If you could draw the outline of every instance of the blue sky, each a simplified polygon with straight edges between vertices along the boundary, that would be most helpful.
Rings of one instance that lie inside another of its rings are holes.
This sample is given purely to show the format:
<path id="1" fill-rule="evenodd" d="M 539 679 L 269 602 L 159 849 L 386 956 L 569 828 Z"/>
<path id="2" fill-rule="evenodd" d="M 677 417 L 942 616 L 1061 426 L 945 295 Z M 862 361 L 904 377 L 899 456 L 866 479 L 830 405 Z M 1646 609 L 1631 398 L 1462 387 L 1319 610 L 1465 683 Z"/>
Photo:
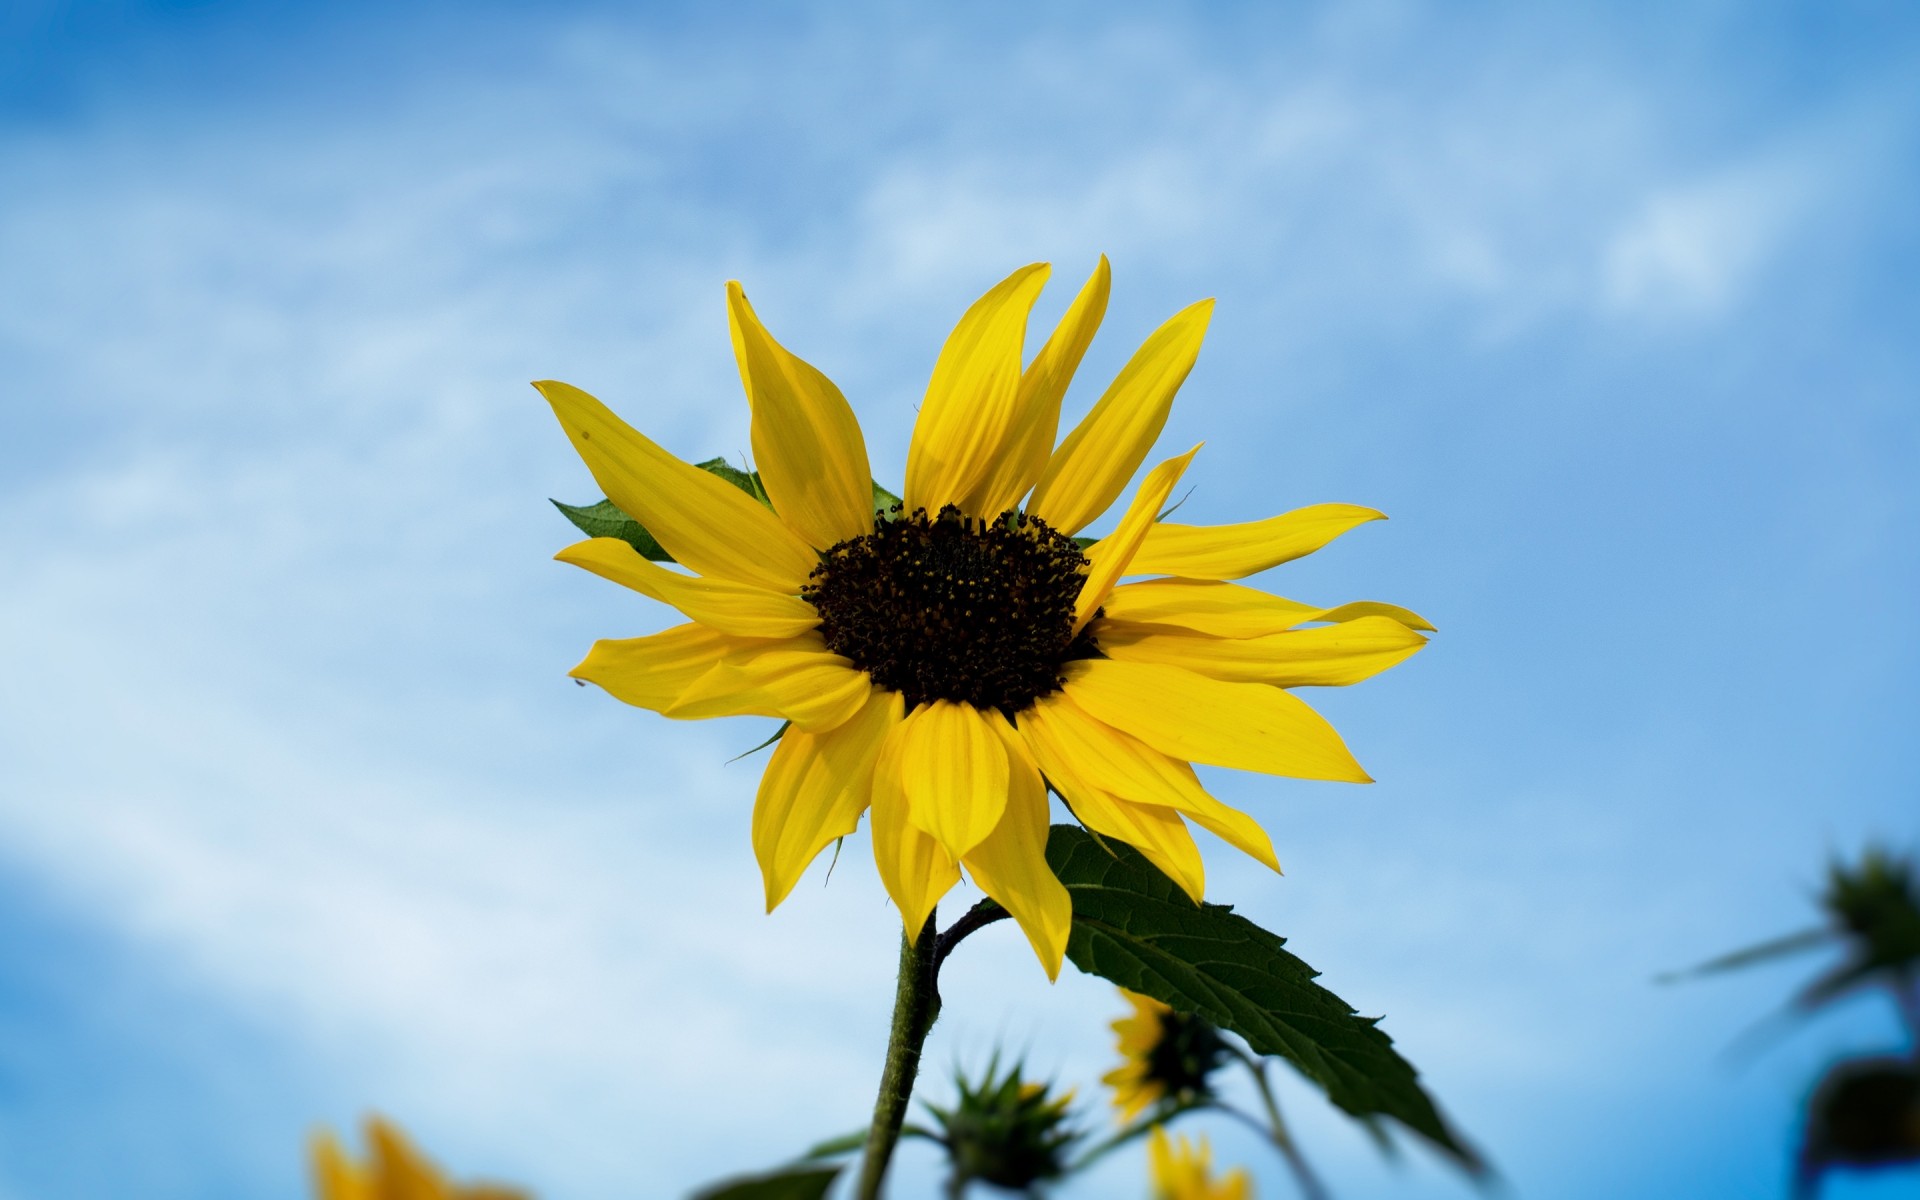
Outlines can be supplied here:
<path id="1" fill-rule="evenodd" d="M 1916 570 L 1920 269 L 1920 23 L 1907 5 L 970 6 L 962 17 L 902 6 L 750 7 L 28 4 L 0 25 L 0 743 L 0 1196 L 299 1197 L 307 1131 L 386 1110 L 452 1165 L 518 1180 L 554 1200 L 666 1195 L 861 1123 L 883 1045 L 896 926 L 859 839 L 768 918 L 746 840 L 758 723 L 669 724 L 564 679 L 591 640 L 664 627 L 664 613 L 548 558 L 570 535 L 545 502 L 595 494 L 527 380 L 576 382 L 690 459 L 745 452 L 747 420 L 726 338 L 722 283 L 742 278 L 771 328 L 843 385 L 885 480 L 898 481 L 916 399 L 951 320 L 1016 264 L 1055 262 L 1048 322 L 1102 251 L 1114 261 L 1114 303 L 1067 405 L 1075 416 L 1162 317 L 1206 295 L 1219 309 L 1162 445 L 1205 440 L 1188 515 L 1239 521 L 1322 500 L 1373 504 L 1393 517 L 1257 582 L 1300 599 L 1400 601 L 1441 627 L 1429 651 L 1365 687 L 1315 696 L 1379 782 L 1367 789 L 1211 774 L 1274 833 L 1284 879 L 1209 844 L 1209 892 L 1272 928 L 1390 1033 L 1523 1197 L 1779 1195 L 1800 1094 L 1827 1060 L 1896 1038 L 1891 1016 L 1863 1000 L 1734 1062 L 1722 1052 L 1815 964 L 1670 989 L 1656 972 L 1803 923 L 1823 857 L 1873 836 L 1915 841 Z M 1078 976 L 1049 988 L 1005 926 L 956 957 L 929 1062 L 978 1066 L 998 1040 L 1083 1087 L 1106 1067 L 1111 990 Z M 1301 1087 L 1282 1097 L 1342 1198 L 1469 1195 L 1421 1150 L 1388 1165 Z M 1290 1192 L 1258 1145 L 1219 1128 L 1219 1153 L 1257 1166 L 1266 1197 Z M 1118 1162 L 1079 1195 L 1137 1195 L 1139 1162 Z"/>

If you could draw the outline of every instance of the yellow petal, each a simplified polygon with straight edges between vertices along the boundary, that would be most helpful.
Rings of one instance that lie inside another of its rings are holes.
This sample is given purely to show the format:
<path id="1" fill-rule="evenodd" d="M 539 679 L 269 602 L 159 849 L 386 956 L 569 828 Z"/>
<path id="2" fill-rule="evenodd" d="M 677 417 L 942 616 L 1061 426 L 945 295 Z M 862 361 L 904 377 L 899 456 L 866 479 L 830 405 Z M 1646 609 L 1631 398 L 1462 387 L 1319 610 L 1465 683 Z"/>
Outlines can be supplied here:
<path id="1" fill-rule="evenodd" d="M 1046 466 L 1057 431 L 1062 398 L 1106 311 L 1110 289 L 1110 267 L 1104 254 L 1049 339 L 1022 374 L 1013 425 L 1003 453 L 997 457 L 983 483 L 961 505 L 965 510 L 992 517 L 1015 507 L 1039 479 Z"/>
<path id="2" fill-rule="evenodd" d="M 947 504 L 962 504 L 979 488 L 1007 446 L 1014 424 L 1020 387 L 1025 325 L 1049 271 L 1045 264 L 1034 264 L 1016 271 L 970 307 L 947 340 L 938 359 L 910 443 L 905 479 L 905 507 L 909 512 L 922 507 L 931 515 Z"/>
<path id="3" fill-rule="evenodd" d="M 762 777 L 752 820 L 752 841 L 762 874 L 769 913 L 791 892 L 806 868 L 829 842 L 853 832 L 870 801 L 873 765 L 883 740 L 902 717 L 903 701 L 898 693 L 875 688 L 862 710 L 830 732 L 813 735 L 796 726 L 788 728 L 776 746 Z"/>
<path id="4" fill-rule="evenodd" d="M 785 640 L 743 639 L 697 624 L 684 624 L 653 635 L 628 639 L 606 639 L 595 642 L 586 658 L 570 672 L 571 677 L 595 684 L 623 702 L 658 712 L 671 707 L 685 690 L 714 667 L 734 657 L 786 645 Z"/>
<path id="5" fill-rule="evenodd" d="M 438 1171 L 417 1152 L 397 1127 L 379 1118 L 372 1118 L 367 1125 L 375 1194 L 383 1200 L 441 1200 L 448 1192 L 448 1185 Z"/>
<path id="6" fill-rule="evenodd" d="M 886 889 L 901 914 L 908 939 L 916 941 L 938 901 L 959 881 L 959 867 L 934 838 L 917 828 L 909 819 L 909 803 L 903 784 L 902 763 L 905 723 L 895 725 L 882 744 L 874 765 L 870 827 L 878 872 Z"/>
<path id="7" fill-rule="evenodd" d="M 1309 554 L 1362 523 L 1385 518 L 1383 513 L 1363 506 L 1320 503 L 1261 521 L 1219 526 L 1192 526 L 1162 523 L 1153 527 L 1134 558 L 1131 573 L 1175 575 L 1198 579 L 1231 579 L 1243 577 Z"/>
<path id="8" fill-rule="evenodd" d="M 557 560 L 577 566 L 674 607 L 694 621 L 740 637 L 781 638 L 799 635 L 820 625 L 819 613 L 797 596 L 780 594 L 752 585 L 688 575 L 659 566 L 645 558 L 629 544 L 616 538 L 593 538 L 565 548 L 555 556 Z"/>
<path id="9" fill-rule="evenodd" d="M 1276 871 L 1281 870 L 1269 836 L 1254 818 L 1215 799 L 1203 789 L 1190 765 L 1160 752 L 1137 738 L 1092 717 L 1065 690 L 1043 698 L 1021 714 L 1020 728 L 1045 773 L 1071 802 L 1080 792 L 1100 791 L 1133 803 L 1169 807 Z"/>
<path id="10" fill-rule="evenodd" d="M 751 445 L 767 493 L 777 513 L 816 549 L 824 550 L 841 541 L 864 535 L 873 529 L 871 475 L 864 439 L 855 416 L 838 388 L 822 373 L 781 346 L 762 326 L 738 282 L 727 284 L 729 316 L 735 354 L 752 410 Z"/>
<path id="11" fill-rule="evenodd" d="M 688 720 L 741 715 L 760 715 L 786 719 L 802 730 L 819 733 L 838 727 L 866 705 L 872 686 L 870 677 L 846 659 L 828 652 L 816 633 L 772 642 L 757 651 L 731 655 L 698 678 L 662 713 L 668 717 Z"/>
<path id="12" fill-rule="evenodd" d="M 1204 868 L 1199 851 L 1178 812 L 1168 807 L 1131 803 L 1095 788 L 1066 794 L 1073 812 L 1079 822 L 1100 836 L 1121 840 L 1136 849 L 1199 904 L 1204 891 Z"/>
<path id="13" fill-rule="evenodd" d="M 1052 454 L 1027 509 L 1067 535 L 1074 534 L 1105 511 L 1118 496 L 1147 455 L 1164 426 L 1174 397 L 1195 362 L 1211 316 L 1213 300 L 1203 300 L 1177 313 L 1151 335 L 1122 370 L 1097 404 Z"/>
<path id="14" fill-rule="evenodd" d="M 1103 627 L 1098 641 L 1102 652 L 1117 661 L 1167 664 L 1221 680 L 1264 683 L 1283 687 L 1348 685 L 1369 678 L 1403 661 L 1427 644 L 1423 636 L 1389 617 L 1371 616 L 1335 624 L 1248 638 L 1230 639 L 1153 627 Z"/>
<path id="15" fill-rule="evenodd" d="M 323 1131 L 312 1138 L 310 1154 L 318 1200 L 374 1200 L 368 1180 L 348 1158 L 333 1135 Z"/>
<path id="16" fill-rule="evenodd" d="M 1177 759 L 1296 778 L 1370 782 L 1331 725 L 1291 693 L 1268 685 L 1222 682 L 1171 666 L 1100 659 L 1071 661 L 1062 667 L 1071 699 L 1089 715 Z"/>
<path id="17" fill-rule="evenodd" d="M 1168 460 L 1156 467 L 1143 482 L 1128 510 L 1113 533 L 1088 550 L 1089 571 L 1076 600 L 1074 631 L 1078 632 L 1091 620 L 1121 576 L 1133 569 L 1129 564 L 1149 532 L 1179 479 L 1199 449 L 1197 445 L 1185 454 Z"/>
<path id="18" fill-rule="evenodd" d="M 724 479 L 677 459 L 618 418 L 592 395 L 563 383 L 543 381 L 533 385 L 547 398 L 573 445 L 612 503 L 644 526 L 677 561 L 698 573 L 786 593 L 797 593 L 819 561 L 817 553 L 770 510 Z"/>
<path id="19" fill-rule="evenodd" d="M 914 824 L 937 839 L 950 855 L 959 859 L 977 845 L 1000 821 L 1007 803 L 1009 767 L 1005 749 L 992 724 L 1006 722 L 997 711 L 985 713 L 967 704 L 939 699 L 917 709 L 907 717 L 902 764 L 904 785 L 910 803 L 909 816 Z"/>
<path id="20" fill-rule="evenodd" d="M 1431 631 L 1434 627 L 1419 615 L 1398 606 L 1365 601 L 1324 609 L 1224 581 L 1176 578 L 1142 580 L 1117 586 L 1104 602 L 1104 622 L 1119 626 L 1166 626 L 1182 628 L 1219 637 L 1243 638 L 1278 633 L 1309 622 L 1350 620 L 1362 616 L 1386 616 L 1412 629 Z"/>
<path id="21" fill-rule="evenodd" d="M 1072 917 L 1070 897 L 1044 858 L 1049 828 L 1047 796 L 1041 776 L 1018 735 L 998 712 L 991 712 L 984 722 L 999 742 L 1010 769 L 1003 816 L 991 832 L 961 859 L 979 887 L 1009 912 L 1022 929 L 1051 980 L 1056 979 L 1065 953 Z"/>

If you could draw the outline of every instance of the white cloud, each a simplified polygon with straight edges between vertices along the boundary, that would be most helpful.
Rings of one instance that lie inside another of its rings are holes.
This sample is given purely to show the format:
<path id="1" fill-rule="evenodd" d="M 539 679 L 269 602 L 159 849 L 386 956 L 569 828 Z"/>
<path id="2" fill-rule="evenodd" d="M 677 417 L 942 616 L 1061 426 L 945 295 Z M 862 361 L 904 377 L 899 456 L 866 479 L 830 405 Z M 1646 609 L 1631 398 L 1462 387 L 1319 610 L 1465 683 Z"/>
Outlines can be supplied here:
<path id="1" fill-rule="evenodd" d="M 528 1177 L 577 1195 L 626 1195 L 648 1171 L 686 1181 L 713 1164 L 725 1114 L 777 1154 L 860 1114 L 877 1060 L 894 924 L 855 838 L 829 890 L 807 884 L 775 918 L 762 918 L 744 830 L 755 765 L 720 766 L 750 733 L 664 724 L 559 681 L 587 640 L 656 624 L 623 597 L 539 560 L 566 536 L 543 497 L 583 498 L 590 486 L 524 383 L 551 374 L 591 386 L 675 450 L 701 455 L 747 444 L 718 300 L 725 275 L 742 275 L 783 338 L 841 377 L 866 418 L 877 464 L 896 473 L 931 353 L 966 295 L 1027 256 L 1052 256 L 1065 292 L 1101 249 L 1120 260 L 1115 324 L 1140 327 L 1217 282 L 1270 298 L 1263 334 L 1333 343 L 1357 329 L 1454 317 L 1503 333 L 1592 312 L 1710 316 L 1734 306 L 1811 203 L 1793 159 L 1709 174 L 1670 170 L 1630 78 L 1561 90 L 1507 62 L 1543 102 L 1515 112 L 1510 95 L 1372 75 L 1369 31 L 1221 67 L 1189 39 L 1149 31 L 1088 42 L 1045 33 L 1022 48 L 1016 86 L 951 119 L 953 78 L 918 79 L 925 57 L 872 55 L 871 97 L 929 90 L 909 139 L 810 75 L 812 59 L 684 61 L 624 28 L 565 29 L 526 48 L 536 84 L 429 75 L 384 112 L 148 114 L 109 92 L 100 124 L 32 155 L 0 204 L 0 257 L 33 286 L 0 288 L 0 339 L 23 350 L 26 424 L 63 454 L 0 484 L 1 599 L 0 842 L 10 863 L 103 927 L 171 954 L 221 1003 L 283 1033 L 376 1101 L 446 1132 L 446 1146 L 521 1145 Z M 1046 992 L 1012 939 L 969 953 L 943 1037 L 972 1054 L 997 1033 L 1089 1070 L 1104 1034 L 1084 1021 L 1102 987 L 1080 980 Z M 1427 1005 L 1457 1064 L 1482 1061 L 1517 1020 L 1384 969 L 1369 981 Z M 766 147 L 753 104 L 700 102 L 751 83 L 779 95 L 818 142 Z M 1526 1028 L 1525 1048 L 1556 1061 L 1493 1063 L 1503 1081 L 1591 1060 Z M 976 79 L 1006 64 L 974 46 L 943 68 Z M 1508 916 L 1531 929 L 1581 920 L 1571 903 Z M 1483 914 L 1495 901 L 1442 872 L 1456 902 Z M 1405 895 L 1383 907 L 1412 921 L 1436 902 Z M 1321 911 L 1322 929 L 1371 932 L 1348 912 Z"/>

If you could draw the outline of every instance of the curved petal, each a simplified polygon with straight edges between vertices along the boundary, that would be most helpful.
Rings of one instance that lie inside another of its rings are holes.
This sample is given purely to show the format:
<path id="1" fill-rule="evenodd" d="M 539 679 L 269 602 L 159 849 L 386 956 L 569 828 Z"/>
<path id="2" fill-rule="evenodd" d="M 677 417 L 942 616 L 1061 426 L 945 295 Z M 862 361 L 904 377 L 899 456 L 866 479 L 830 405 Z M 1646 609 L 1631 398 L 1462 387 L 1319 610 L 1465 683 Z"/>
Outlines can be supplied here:
<path id="1" fill-rule="evenodd" d="M 771 642 L 756 651 L 731 655 L 698 678 L 662 714 L 671 718 L 689 720 L 741 715 L 781 717 L 806 732 L 821 733 L 838 727 L 865 706 L 872 689 L 871 678 L 848 660 L 826 650 L 817 633 Z"/>
<path id="2" fill-rule="evenodd" d="M 331 1132 L 323 1131 L 313 1136 L 310 1145 L 310 1157 L 318 1200 L 375 1200 L 371 1192 L 371 1183 L 364 1174 L 348 1157 Z"/>
<path id="3" fill-rule="evenodd" d="M 853 832 L 870 801 L 873 766 L 883 741 L 902 718 L 903 702 L 899 694 L 875 687 L 862 710 L 828 733 L 811 734 L 793 725 L 782 735 L 762 775 L 752 819 L 752 842 L 763 876 L 768 912 L 772 911 L 791 891 L 807 867 L 829 842 Z"/>
<path id="4" fill-rule="evenodd" d="M 1034 264 L 1016 271 L 969 308 L 947 340 L 938 359 L 912 435 L 905 475 L 905 506 L 908 512 L 923 508 L 931 515 L 948 503 L 959 505 L 975 492 L 1004 451 L 1014 424 L 1020 385 L 1025 329 L 1029 313 L 1049 273 L 1046 264 Z"/>
<path id="5" fill-rule="evenodd" d="M 1215 799 L 1203 789 L 1190 765 L 1166 755 L 1134 737 L 1088 715 L 1065 691 L 1046 697 L 1021 714 L 1021 731 L 1045 773 L 1071 801 L 1078 792 L 1099 791 L 1136 804 L 1166 807 L 1176 811 L 1277 872 L 1281 869 L 1268 834 L 1252 817 Z"/>
<path id="6" fill-rule="evenodd" d="M 1260 521 L 1220 526 L 1192 526 L 1162 523 L 1153 527 L 1135 556 L 1130 572 L 1138 574 L 1162 574 L 1216 580 L 1244 577 L 1316 551 L 1345 532 L 1370 521 L 1386 519 L 1378 510 L 1348 504 L 1319 504 Z"/>
<path id="7" fill-rule="evenodd" d="M 573 445 L 611 501 L 648 530 L 675 559 L 697 573 L 787 593 L 798 593 L 819 560 L 815 551 L 767 508 L 724 480 L 674 457 L 621 420 L 590 394 L 563 383 L 543 381 L 533 384 L 549 402 Z"/>
<path id="8" fill-rule="evenodd" d="M 1097 789 L 1085 789 L 1068 797 L 1074 816 L 1097 835 L 1121 840 L 1136 849 L 1198 904 L 1204 897 L 1204 867 L 1200 853 L 1178 811 L 1168 807 L 1132 803 Z"/>
<path id="9" fill-rule="evenodd" d="M 625 703 L 661 713 L 672 706 L 684 691 L 713 668 L 733 658 L 788 644 L 785 640 L 743 639 L 691 622 L 642 638 L 596 640 L 586 657 L 568 673 L 574 678 L 595 684 Z"/>
<path id="10" fill-rule="evenodd" d="M 674 607 L 695 621 L 721 631 L 743 637 L 782 638 L 799 635 L 820 625 L 820 616 L 809 604 L 793 595 L 773 592 L 756 586 L 683 574 L 649 561 L 625 541 L 615 538 L 594 538 L 566 547 L 554 557 Z"/>
<path id="11" fill-rule="evenodd" d="M 1063 666 L 1069 696 L 1088 714 L 1170 756 L 1191 761 L 1296 778 L 1371 782 L 1329 723 L 1291 693 L 1268 685 L 1221 682 L 1172 666 L 1098 659 L 1072 661 Z"/>
<path id="12" fill-rule="evenodd" d="M 1007 805 L 1009 766 L 1004 745 L 992 726 L 1005 720 L 996 712 L 983 712 L 965 703 L 938 700 L 914 710 L 906 719 L 902 766 L 911 822 L 940 842 L 952 857 L 962 857 L 987 836 L 1000 821 Z"/>
<path id="13" fill-rule="evenodd" d="M 901 759 L 905 741 L 905 723 L 895 725 L 883 742 L 873 769 L 870 825 L 878 874 L 902 916 L 907 938 L 916 942 L 939 900 L 960 880 L 958 866 L 936 840 L 909 821 L 909 802 L 905 791 Z"/>
<path id="14" fill-rule="evenodd" d="M 777 513 L 816 549 L 825 550 L 840 542 L 872 531 L 871 473 L 864 439 L 855 416 L 838 388 L 822 373 L 781 346 L 762 326 L 737 280 L 727 284 L 729 319 L 736 359 L 752 411 L 751 445 L 766 491 Z"/>
<path id="15" fill-rule="evenodd" d="M 1048 804 L 1043 781 L 1023 742 L 999 712 L 990 712 L 984 722 L 1000 744 L 1010 768 L 1003 816 L 989 834 L 961 859 L 979 887 L 1015 917 L 1051 980 L 1056 979 L 1065 953 L 1072 918 L 1071 899 L 1045 859 L 1045 850 L 1049 831 Z"/>
<path id="16" fill-rule="evenodd" d="M 1178 667 L 1220 680 L 1263 683 L 1283 687 L 1348 685 L 1369 678 L 1405 660 L 1426 645 L 1426 638 L 1389 617 L 1371 616 L 1331 625 L 1294 630 L 1258 637 L 1231 639 L 1151 627 L 1103 627 L 1098 644 L 1108 658 L 1119 661 L 1158 663 Z"/>
<path id="17" fill-rule="evenodd" d="M 1028 510 L 1065 534 L 1073 535 L 1108 509 L 1146 457 L 1165 424 L 1174 396 L 1195 362 L 1211 316 L 1213 300 L 1200 301 L 1174 315 L 1147 339 L 1085 418 L 1072 430 L 1050 459 L 1034 491 Z"/>
<path id="18" fill-rule="evenodd" d="M 991 518 L 1015 507 L 1039 480 L 1047 464 L 1057 431 L 1062 398 L 1106 311 L 1110 290 L 1110 266 L 1104 254 L 1047 342 L 1021 375 L 1014 422 L 1002 454 L 998 455 L 984 480 L 961 507 Z"/>
<path id="19" fill-rule="evenodd" d="M 1088 550 L 1089 571 L 1076 600 L 1074 629 L 1076 633 L 1092 619 L 1120 577 L 1131 570 L 1130 563 L 1149 532 L 1179 479 L 1200 447 L 1196 446 L 1185 454 L 1165 461 L 1155 468 L 1143 482 L 1127 512 L 1113 533 Z"/>
<path id="20" fill-rule="evenodd" d="M 1386 616 L 1411 629 L 1431 631 L 1435 628 L 1418 614 L 1398 606 L 1365 600 L 1324 609 L 1225 581 L 1179 578 L 1159 578 L 1118 585 L 1103 603 L 1105 614 L 1102 627 L 1177 627 L 1218 637 L 1247 638 L 1282 632 L 1310 622 L 1340 622 L 1364 616 Z"/>
<path id="21" fill-rule="evenodd" d="M 396 1126 L 380 1118 L 371 1118 L 366 1127 L 370 1150 L 370 1161 L 373 1189 L 383 1199 L 401 1196 L 407 1200 L 435 1200 L 451 1190 L 441 1175 L 412 1145 Z"/>

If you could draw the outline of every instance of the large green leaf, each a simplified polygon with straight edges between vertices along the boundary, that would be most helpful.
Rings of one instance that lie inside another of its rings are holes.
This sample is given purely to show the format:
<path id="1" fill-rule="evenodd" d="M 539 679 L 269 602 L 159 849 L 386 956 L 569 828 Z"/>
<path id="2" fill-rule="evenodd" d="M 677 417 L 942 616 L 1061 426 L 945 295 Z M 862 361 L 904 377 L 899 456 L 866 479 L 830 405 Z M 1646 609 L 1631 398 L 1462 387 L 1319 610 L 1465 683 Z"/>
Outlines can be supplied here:
<path id="1" fill-rule="evenodd" d="M 803 1163 L 769 1172 L 724 1180 L 694 1194 L 690 1200 L 822 1200 L 843 1169 L 843 1165 L 822 1165 L 815 1163 Z"/>
<path id="2" fill-rule="evenodd" d="M 1220 905 L 1198 905 L 1132 848 L 1110 840 L 1103 846 L 1078 827 L 1059 825 L 1052 828 L 1046 857 L 1072 897 L 1073 921 L 1067 954 L 1077 968 L 1186 1012 L 1197 1013 L 1246 1040 L 1255 1053 L 1283 1058 L 1320 1087 L 1334 1104 L 1359 1119 L 1393 1118 L 1428 1140 L 1471 1174 L 1485 1173 L 1483 1160 L 1451 1130 L 1419 1082 L 1416 1070 L 1398 1054 L 1376 1023 L 1315 982 L 1317 972 L 1284 949 L 1284 940 Z"/>

